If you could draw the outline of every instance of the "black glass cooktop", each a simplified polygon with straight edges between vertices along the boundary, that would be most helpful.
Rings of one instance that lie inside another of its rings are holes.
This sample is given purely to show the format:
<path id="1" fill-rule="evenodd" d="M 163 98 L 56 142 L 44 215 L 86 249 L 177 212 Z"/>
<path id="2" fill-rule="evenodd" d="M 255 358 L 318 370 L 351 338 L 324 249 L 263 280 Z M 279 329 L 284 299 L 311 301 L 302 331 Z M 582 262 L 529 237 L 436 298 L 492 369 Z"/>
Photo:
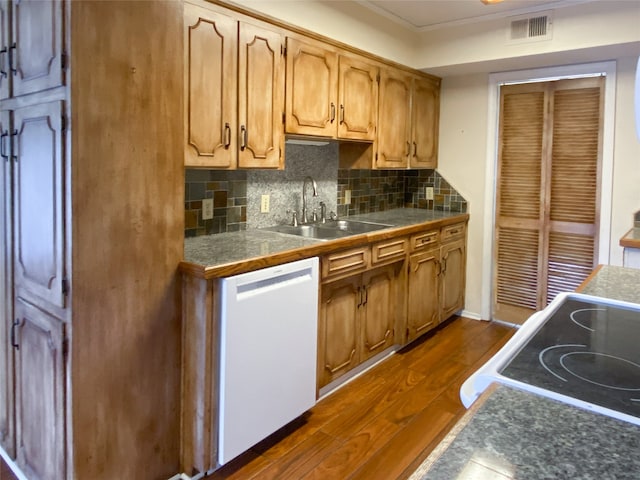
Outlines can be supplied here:
<path id="1" fill-rule="evenodd" d="M 566 299 L 511 361 L 500 372 L 503 376 L 587 402 L 640 418 L 640 311 L 613 305 L 595 303 L 571 299 Z"/>

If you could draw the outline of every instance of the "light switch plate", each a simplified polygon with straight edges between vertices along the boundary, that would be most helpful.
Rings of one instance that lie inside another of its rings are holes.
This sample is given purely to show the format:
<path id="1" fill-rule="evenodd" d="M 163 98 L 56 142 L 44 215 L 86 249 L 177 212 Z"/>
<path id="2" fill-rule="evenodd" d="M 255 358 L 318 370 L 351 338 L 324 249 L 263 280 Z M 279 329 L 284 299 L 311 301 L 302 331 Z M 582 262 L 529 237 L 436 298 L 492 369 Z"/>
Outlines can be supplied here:
<path id="1" fill-rule="evenodd" d="M 205 220 L 212 219 L 213 217 L 213 199 L 209 198 L 207 199 L 203 199 L 202 202 L 202 219 Z"/>
<path id="2" fill-rule="evenodd" d="M 267 193 L 267 195 L 262 195 L 261 198 L 261 210 L 260 208 L 261 213 L 268 213 L 269 211 L 269 207 L 270 197 Z"/>
<path id="3" fill-rule="evenodd" d="M 432 187 L 425 187 L 425 194 L 426 200 L 433 200 L 434 198 L 434 188 Z"/>

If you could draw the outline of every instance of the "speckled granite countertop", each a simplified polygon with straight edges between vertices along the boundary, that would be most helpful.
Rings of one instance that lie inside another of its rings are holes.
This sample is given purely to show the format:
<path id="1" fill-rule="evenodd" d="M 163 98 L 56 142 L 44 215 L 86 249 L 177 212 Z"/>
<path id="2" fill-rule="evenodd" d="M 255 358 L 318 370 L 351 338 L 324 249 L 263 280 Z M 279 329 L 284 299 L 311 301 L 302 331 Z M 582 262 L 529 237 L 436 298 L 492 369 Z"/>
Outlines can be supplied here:
<path id="1" fill-rule="evenodd" d="M 640 227 L 634 227 L 629 230 L 620 240 L 619 244 L 624 247 L 631 248 L 640 248 Z"/>
<path id="2" fill-rule="evenodd" d="M 640 304 L 640 269 L 621 267 L 617 266 L 601 265 L 589 279 L 578 290 L 580 293 Z"/>
<path id="3" fill-rule="evenodd" d="M 257 229 L 238 232 L 195 237 L 185 239 L 184 261 L 180 265 L 181 270 L 192 275 L 207 278 L 214 278 L 236 274 L 304 258 L 320 255 L 342 248 L 346 248 L 399 235 L 410 234 L 425 228 L 438 228 L 443 225 L 468 220 L 468 214 L 445 212 L 420 209 L 403 208 L 348 217 L 348 219 L 374 222 L 389 225 L 389 227 L 374 232 L 327 241 L 312 239 Z"/>
<path id="4" fill-rule="evenodd" d="M 618 420 L 503 385 L 500 385 L 480 398 L 409 480 L 491 479 L 495 480 L 518 479 L 535 480 L 550 479 L 637 480 L 640 476 L 640 427 Z"/>
<path id="5" fill-rule="evenodd" d="M 640 478 L 640 427 L 638 426 L 507 386 L 494 384 L 478 400 L 409 480 L 492 479 L 496 480 L 519 479 L 534 480 L 551 479 L 636 480 Z M 640 269 L 600 265 L 578 290 L 582 293 L 640 304 Z"/>

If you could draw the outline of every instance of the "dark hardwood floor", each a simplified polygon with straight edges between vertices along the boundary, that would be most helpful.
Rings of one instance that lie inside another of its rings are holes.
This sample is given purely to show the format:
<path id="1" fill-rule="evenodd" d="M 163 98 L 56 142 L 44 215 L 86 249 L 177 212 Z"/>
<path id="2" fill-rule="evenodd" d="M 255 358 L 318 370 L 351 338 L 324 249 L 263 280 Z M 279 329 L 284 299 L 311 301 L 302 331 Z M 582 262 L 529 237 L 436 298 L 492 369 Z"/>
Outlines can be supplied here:
<path id="1" fill-rule="evenodd" d="M 462 382 L 502 346 L 515 330 L 496 323 L 475 321 L 460 317 L 454 317 L 321 401 L 311 410 L 206 479 L 260 480 L 267 479 L 378 480 L 407 479 L 465 412 L 457 394 Z M 0 480 L 15 480 L 9 469 L 0 460 Z"/>
<path id="2" fill-rule="evenodd" d="M 497 323 L 476 321 L 460 317 L 456 316 L 324 399 L 302 417 L 285 427 L 207 478 L 214 479 L 261 480 L 265 479 L 384 480 L 408 478 L 465 412 L 458 396 L 460 385 L 511 337 L 515 330 Z"/>

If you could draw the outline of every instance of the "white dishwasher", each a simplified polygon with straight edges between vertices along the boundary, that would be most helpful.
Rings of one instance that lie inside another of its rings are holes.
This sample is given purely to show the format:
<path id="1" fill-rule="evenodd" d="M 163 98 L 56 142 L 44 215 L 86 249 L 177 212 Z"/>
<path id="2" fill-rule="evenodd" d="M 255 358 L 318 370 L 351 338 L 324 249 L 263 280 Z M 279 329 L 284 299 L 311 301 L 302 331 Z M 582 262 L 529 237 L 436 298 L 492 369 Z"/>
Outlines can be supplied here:
<path id="1" fill-rule="evenodd" d="M 218 463 L 223 465 L 303 413 L 314 405 L 316 400 L 316 369 L 318 294 L 318 258 L 311 258 L 222 279 L 221 284 L 221 326 L 219 419 L 218 436 L 219 440 Z"/>

